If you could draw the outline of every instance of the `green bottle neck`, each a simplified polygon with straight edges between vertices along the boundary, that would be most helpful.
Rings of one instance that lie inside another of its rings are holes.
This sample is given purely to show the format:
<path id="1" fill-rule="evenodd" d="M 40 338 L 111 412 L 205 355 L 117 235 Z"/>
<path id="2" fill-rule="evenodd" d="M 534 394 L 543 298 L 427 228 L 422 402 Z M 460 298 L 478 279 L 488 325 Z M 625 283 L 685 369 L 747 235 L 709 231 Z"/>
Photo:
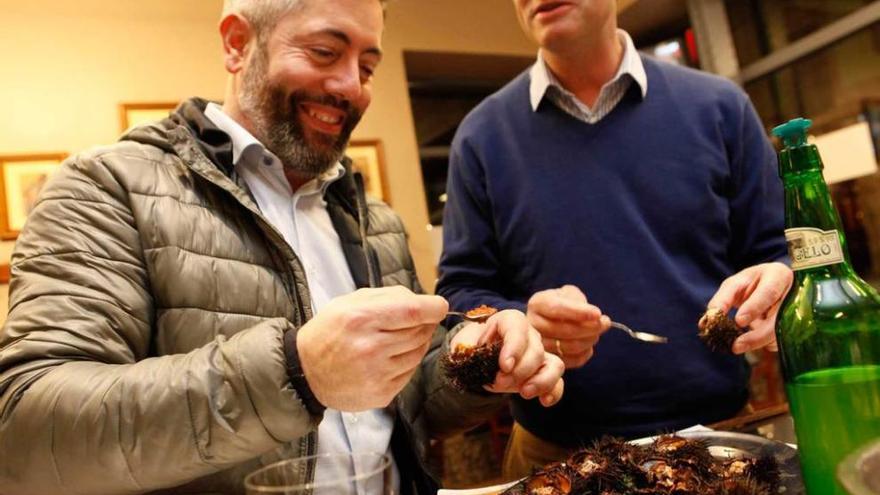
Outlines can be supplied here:
<path id="1" fill-rule="evenodd" d="M 842 262 L 819 267 L 796 270 L 796 275 L 803 275 L 807 273 L 825 273 L 836 276 L 854 273 L 850 261 L 845 235 L 839 215 L 833 204 L 830 192 L 822 174 L 823 164 L 816 146 L 806 144 L 786 149 L 779 154 L 779 166 L 784 186 L 785 210 L 785 229 L 809 228 L 818 229 L 824 232 L 836 232 L 843 257 Z"/>

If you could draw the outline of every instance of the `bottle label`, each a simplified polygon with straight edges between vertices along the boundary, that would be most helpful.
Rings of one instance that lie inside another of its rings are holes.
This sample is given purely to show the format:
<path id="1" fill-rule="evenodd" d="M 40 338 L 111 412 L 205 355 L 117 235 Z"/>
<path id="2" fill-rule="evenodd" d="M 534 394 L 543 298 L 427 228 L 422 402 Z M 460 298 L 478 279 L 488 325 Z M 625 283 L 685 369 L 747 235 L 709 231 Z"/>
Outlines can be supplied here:
<path id="1" fill-rule="evenodd" d="M 824 231 L 816 228 L 793 228 L 784 230 L 789 253 L 792 263 L 791 267 L 794 271 L 835 264 L 845 262 L 837 230 Z"/>

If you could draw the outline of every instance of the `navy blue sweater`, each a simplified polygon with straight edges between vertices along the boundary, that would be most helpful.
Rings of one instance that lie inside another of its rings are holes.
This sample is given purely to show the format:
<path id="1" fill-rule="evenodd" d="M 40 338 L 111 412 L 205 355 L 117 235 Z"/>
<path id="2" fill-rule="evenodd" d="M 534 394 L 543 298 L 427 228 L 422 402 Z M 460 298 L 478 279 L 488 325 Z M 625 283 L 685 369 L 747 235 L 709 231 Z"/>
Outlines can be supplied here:
<path id="1" fill-rule="evenodd" d="M 578 121 L 545 99 L 536 113 L 530 108 L 528 72 L 522 74 L 472 111 L 459 128 L 452 147 L 444 223 L 444 247 L 438 292 L 463 311 L 481 304 L 524 310 L 527 299 L 537 291 L 572 283 L 611 318 L 636 328 L 669 336 L 669 345 L 644 344 L 615 331 L 607 332 L 596 345 L 594 357 L 582 368 L 565 372 L 565 395 L 558 405 L 545 409 L 536 401 L 514 400 L 514 417 L 532 433 L 561 445 L 576 446 L 603 434 L 637 437 L 733 416 L 747 401 L 748 366 L 743 358 L 713 354 L 697 339 L 697 321 L 723 279 L 750 265 L 785 258 L 782 191 L 773 150 L 747 96 L 728 80 L 643 57 L 648 79 L 648 93 L 643 100 L 634 84 L 619 106 L 593 126 Z"/>

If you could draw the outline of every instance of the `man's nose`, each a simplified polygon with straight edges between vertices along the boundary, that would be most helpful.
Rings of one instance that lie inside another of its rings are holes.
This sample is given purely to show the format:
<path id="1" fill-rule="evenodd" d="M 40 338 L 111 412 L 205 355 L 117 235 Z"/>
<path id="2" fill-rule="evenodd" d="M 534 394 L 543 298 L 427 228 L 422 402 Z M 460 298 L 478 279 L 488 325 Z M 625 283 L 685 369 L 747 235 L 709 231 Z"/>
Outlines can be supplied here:
<path id="1" fill-rule="evenodd" d="M 359 98 L 363 89 L 361 81 L 359 61 L 355 60 L 350 62 L 346 61 L 338 64 L 333 73 L 325 82 L 325 90 L 330 94 L 338 98 L 352 102 L 357 101 Z"/>

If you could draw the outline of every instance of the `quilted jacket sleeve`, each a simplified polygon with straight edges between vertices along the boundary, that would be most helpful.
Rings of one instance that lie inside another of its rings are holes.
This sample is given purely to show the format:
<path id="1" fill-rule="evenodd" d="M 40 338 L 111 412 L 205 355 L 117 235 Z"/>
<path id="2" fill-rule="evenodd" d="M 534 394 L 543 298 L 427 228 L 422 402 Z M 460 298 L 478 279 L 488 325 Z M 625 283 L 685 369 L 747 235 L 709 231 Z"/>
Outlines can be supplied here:
<path id="1" fill-rule="evenodd" d="M 285 319 L 266 320 L 227 339 L 221 337 L 187 354 L 149 357 L 154 323 L 153 303 L 140 240 L 125 189 L 97 154 L 69 160 L 48 184 L 19 239 L 13 259 L 10 312 L 0 337 L 0 484 L 3 494 L 92 493 L 135 493 L 175 485 L 235 465 L 303 435 L 315 427 L 320 418 L 309 415 L 288 381 L 282 344 L 283 334 L 293 326 Z"/>

